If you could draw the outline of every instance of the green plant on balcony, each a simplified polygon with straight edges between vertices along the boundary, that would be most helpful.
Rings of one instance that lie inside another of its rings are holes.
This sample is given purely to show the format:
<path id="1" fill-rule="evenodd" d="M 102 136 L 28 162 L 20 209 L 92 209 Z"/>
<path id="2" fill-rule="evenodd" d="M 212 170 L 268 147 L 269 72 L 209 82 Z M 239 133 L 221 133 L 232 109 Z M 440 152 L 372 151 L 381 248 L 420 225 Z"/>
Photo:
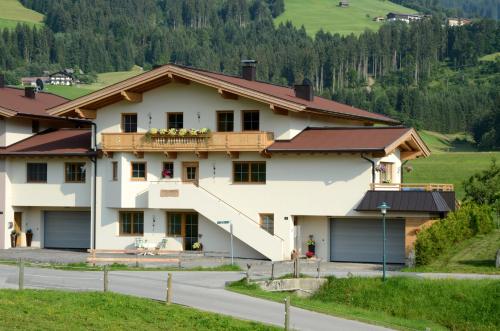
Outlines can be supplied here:
<path id="1" fill-rule="evenodd" d="M 159 129 L 155 128 L 151 128 L 145 135 L 147 141 L 151 141 L 151 138 L 158 135 L 163 136 L 167 135 L 173 137 L 194 137 L 207 135 L 211 131 L 207 128 L 195 129 L 194 128 L 188 129 L 184 128 L 178 129 L 174 128 L 166 129 L 165 128 Z"/>

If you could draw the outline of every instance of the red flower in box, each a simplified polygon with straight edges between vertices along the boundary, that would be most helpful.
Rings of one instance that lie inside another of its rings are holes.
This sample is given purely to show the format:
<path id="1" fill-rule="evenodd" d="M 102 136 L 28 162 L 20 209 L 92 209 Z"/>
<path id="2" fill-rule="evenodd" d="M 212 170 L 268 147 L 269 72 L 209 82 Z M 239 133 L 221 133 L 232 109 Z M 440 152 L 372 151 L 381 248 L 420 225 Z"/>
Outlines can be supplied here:
<path id="1" fill-rule="evenodd" d="M 170 170 L 166 169 L 165 168 L 162 172 L 162 178 L 172 178 L 172 175 Z"/>

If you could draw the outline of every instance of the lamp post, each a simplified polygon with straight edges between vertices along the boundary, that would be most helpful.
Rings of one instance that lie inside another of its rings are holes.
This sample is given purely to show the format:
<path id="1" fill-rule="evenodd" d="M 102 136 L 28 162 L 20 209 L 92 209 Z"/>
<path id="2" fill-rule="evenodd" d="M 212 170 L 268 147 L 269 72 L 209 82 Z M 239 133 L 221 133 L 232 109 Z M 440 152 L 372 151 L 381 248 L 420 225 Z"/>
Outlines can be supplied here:
<path id="1" fill-rule="evenodd" d="M 390 207 L 386 202 L 382 202 L 377 208 L 380 209 L 382 215 L 383 227 L 383 281 L 387 280 L 386 279 L 386 218 L 387 210 L 391 208 Z"/>

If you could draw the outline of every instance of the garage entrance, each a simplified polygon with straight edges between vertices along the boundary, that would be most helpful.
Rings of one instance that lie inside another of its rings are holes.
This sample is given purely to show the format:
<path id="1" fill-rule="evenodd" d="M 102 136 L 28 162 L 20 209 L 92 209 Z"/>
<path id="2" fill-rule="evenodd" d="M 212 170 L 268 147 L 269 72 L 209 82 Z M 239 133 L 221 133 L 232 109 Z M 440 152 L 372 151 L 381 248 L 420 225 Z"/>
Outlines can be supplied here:
<path id="1" fill-rule="evenodd" d="M 86 249 L 90 248 L 90 212 L 82 211 L 46 211 L 44 214 L 44 248 L 61 248 Z"/>
<path id="2" fill-rule="evenodd" d="M 357 262 L 382 263 L 383 237 L 383 226 L 381 220 L 369 219 L 331 219 L 330 234 L 330 253 L 331 261 L 346 262 Z M 387 234 L 386 251 L 387 263 L 405 263 L 405 220 L 386 220 L 386 226 Z"/>

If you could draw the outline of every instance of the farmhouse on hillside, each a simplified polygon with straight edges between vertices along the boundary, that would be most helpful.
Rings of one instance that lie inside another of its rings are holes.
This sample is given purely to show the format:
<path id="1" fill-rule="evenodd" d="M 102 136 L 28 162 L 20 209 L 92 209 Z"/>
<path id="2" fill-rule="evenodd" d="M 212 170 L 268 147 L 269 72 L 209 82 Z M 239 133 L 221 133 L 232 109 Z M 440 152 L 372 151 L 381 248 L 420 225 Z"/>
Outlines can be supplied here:
<path id="1" fill-rule="evenodd" d="M 405 160 L 429 156 L 430 151 L 414 129 L 401 126 L 397 120 L 316 96 L 309 80 L 290 88 L 256 81 L 257 63 L 245 61 L 238 77 L 174 64 L 165 65 L 71 101 L 48 94 L 7 87 L 0 83 L 0 114 L 3 118 L 0 165 L 5 171 L 0 174 L 0 248 L 11 247 L 10 232 L 22 234 L 31 228 L 33 235 L 32 247 L 124 250 L 153 248 L 169 251 L 189 251 L 202 248 L 208 254 L 228 256 L 230 251 L 230 228 L 234 234 L 234 256 L 278 261 L 290 259 L 293 251 L 305 256 L 314 241 L 314 255 L 327 261 L 382 262 L 382 224 L 378 207 L 383 201 L 389 204 L 387 239 L 389 263 L 404 263 L 412 248 L 419 229 L 446 216 L 455 206 L 453 184 L 402 184 Z"/>

